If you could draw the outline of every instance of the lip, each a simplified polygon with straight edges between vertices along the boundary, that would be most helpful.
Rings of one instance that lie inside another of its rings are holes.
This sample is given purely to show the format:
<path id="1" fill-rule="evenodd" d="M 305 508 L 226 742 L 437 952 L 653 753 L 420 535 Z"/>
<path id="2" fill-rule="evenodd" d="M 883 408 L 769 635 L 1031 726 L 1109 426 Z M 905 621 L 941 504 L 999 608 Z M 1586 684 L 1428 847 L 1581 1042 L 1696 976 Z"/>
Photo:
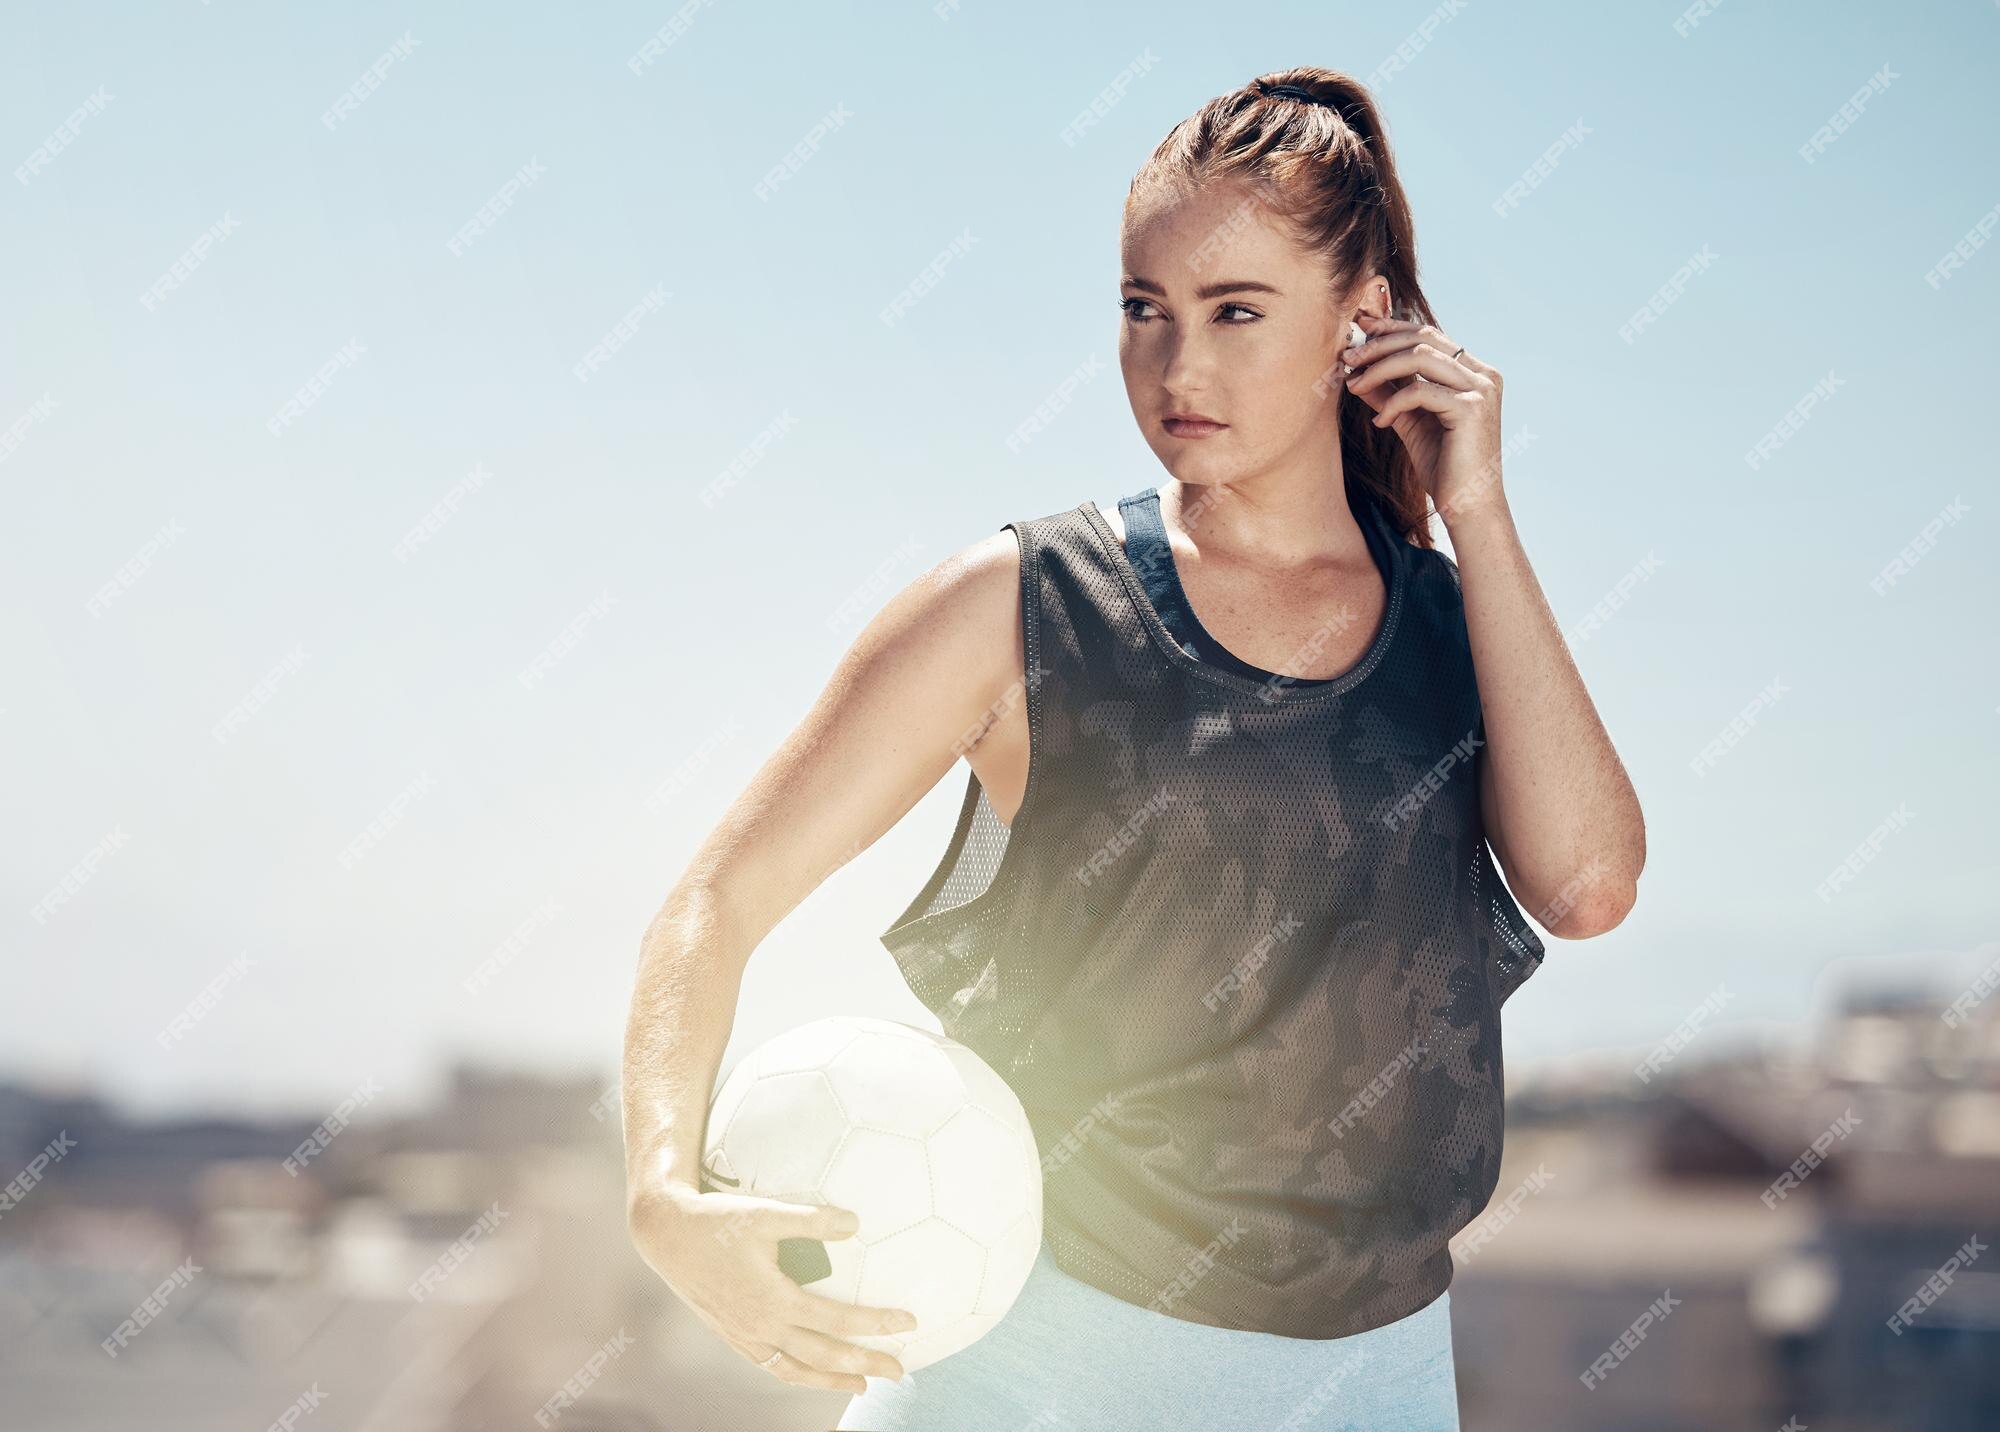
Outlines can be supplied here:
<path id="1" fill-rule="evenodd" d="M 1188 413 L 1174 413 L 1163 416 L 1162 423 L 1169 435 L 1185 438 L 1194 438 L 1210 436 L 1226 429 L 1228 425 L 1202 414 Z"/>

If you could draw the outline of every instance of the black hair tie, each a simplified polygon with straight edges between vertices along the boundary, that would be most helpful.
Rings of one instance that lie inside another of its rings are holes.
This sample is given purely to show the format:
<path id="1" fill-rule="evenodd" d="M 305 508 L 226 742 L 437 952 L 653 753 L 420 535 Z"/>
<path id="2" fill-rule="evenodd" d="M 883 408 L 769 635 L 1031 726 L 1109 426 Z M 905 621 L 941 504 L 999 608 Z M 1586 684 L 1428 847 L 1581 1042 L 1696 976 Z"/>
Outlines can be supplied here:
<path id="1" fill-rule="evenodd" d="M 1261 93 L 1269 97 L 1288 98 L 1338 109 L 1333 102 L 1322 98 L 1299 86 L 1290 84 L 1268 85 L 1259 80 L 1258 87 Z"/>

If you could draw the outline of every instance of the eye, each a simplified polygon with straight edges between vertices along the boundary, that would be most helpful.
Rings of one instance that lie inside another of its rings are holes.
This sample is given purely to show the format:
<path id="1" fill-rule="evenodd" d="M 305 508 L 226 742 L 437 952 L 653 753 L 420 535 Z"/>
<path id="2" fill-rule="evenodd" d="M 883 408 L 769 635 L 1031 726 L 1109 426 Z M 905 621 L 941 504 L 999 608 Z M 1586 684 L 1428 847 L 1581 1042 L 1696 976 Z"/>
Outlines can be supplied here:
<path id="1" fill-rule="evenodd" d="M 1217 311 L 1217 318 L 1227 326 L 1238 326 L 1261 319 L 1264 315 L 1242 303 L 1224 303 Z M 1151 321 L 1159 315 L 1139 312 L 1140 308 L 1152 308 L 1151 302 L 1141 297 L 1121 297 L 1118 305 L 1130 321 L 1137 323 Z M 1243 315 L 1239 317 L 1224 317 L 1232 312 Z"/>

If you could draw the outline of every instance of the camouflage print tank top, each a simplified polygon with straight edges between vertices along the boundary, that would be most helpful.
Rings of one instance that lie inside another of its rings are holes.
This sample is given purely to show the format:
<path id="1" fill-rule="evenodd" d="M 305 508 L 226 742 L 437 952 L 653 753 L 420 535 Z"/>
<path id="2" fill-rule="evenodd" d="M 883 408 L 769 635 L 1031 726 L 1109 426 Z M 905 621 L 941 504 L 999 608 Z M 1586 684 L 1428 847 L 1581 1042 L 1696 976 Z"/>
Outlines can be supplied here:
<path id="1" fill-rule="evenodd" d="M 1387 584 L 1388 603 L 1373 641 L 1352 668 L 1328 681 L 1263 681 L 1198 660 L 1174 642 L 1096 504 L 1006 524 L 1019 540 L 1027 672 L 1008 700 L 1025 700 L 1031 752 L 1024 799 L 1010 827 L 1000 822 L 973 773 L 941 863 L 882 938 L 914 993 L 1018 1092 L 1037 1132 L 1044 1173 L 1044 1240 L 1061 1269 L 1124 1300 L 1198 1323 L 1305 1338 L 1346 1337 L 1406 1316 L 1437 1298 L 1452 1278 L 1448 1239 L 1483 1209 L 1495 1188 L 1502 1138 L 1501 1004 L 1542 961 L 1543 944 L 1499 879 L 1482 832 L 1478 774 L 1484 731 L 1455 563 L 1400 538 L 1375 503 L 1357 497 L 1356 512 Z"/>

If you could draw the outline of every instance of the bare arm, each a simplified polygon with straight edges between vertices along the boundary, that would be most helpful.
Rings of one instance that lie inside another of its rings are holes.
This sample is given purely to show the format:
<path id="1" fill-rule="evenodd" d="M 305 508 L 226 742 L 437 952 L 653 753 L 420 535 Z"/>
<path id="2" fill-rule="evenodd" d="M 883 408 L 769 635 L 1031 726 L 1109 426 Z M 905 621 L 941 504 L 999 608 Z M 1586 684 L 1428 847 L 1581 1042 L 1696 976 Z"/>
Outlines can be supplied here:
<path id="1" fill-rule="evenodd" d="M 1528 559 L 1503 496 L 1446 519 L 1460 573 L 1465 613 L 1486 727 L 1486 748 L 1481 765 L 1481 804 L 1489 841 L 1513 895 L 1539 922 L 1559 937 L 1578 940 L 1606 932 L 1621 922 L 1636 900 L 1636 883 L 1646 858 L 1644 823 L 1637 796 L 1578 672 Z"/>
<path id="2" fill-rule="evenodd" d="M 644 933 L 625 1040 L 622 1083 L 629 1209 L 698 1192 L 702 1135 L 713 1084 L 733 1023 L 743 969 L 761 940 L 826 878 L 887 831 L 971 748 L 990 723 L 996 697 L 1021 680 L 1024 662 L 1019 593 L 1019 551 L 1014 533 L 1002 530 L 942 562 L 895 596 L 856 638 L 807 715 L 743 790 L 691 860 Z"/>

